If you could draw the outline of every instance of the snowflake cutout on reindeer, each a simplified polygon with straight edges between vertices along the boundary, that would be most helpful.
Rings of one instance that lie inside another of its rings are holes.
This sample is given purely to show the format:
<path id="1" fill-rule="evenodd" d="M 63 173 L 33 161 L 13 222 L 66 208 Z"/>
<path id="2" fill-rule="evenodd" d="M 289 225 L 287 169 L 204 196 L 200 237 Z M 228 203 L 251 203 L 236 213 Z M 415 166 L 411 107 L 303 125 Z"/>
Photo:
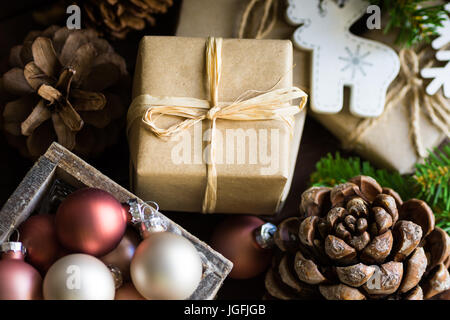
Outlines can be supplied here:
<path id="1" fill-rule="evenodd" d="M 357 71 L 360 71 L 363 76 L 366 76 L 366 73 L 364 69 L 364 66 L 372 66 L 372 64 L 364 60 L 370 55 L 370 51 L 369 51 L 362 55 L 360 53 L 360 45 L 358 45 L 354 54 L 348 47 L 344 47 L 347 54 L 347 57 L 339 57 L 339 59 L 346 62 L 347 63 L 341 70 L 341 72 L 351 69 L 352 77 L 353 80 Z"/>

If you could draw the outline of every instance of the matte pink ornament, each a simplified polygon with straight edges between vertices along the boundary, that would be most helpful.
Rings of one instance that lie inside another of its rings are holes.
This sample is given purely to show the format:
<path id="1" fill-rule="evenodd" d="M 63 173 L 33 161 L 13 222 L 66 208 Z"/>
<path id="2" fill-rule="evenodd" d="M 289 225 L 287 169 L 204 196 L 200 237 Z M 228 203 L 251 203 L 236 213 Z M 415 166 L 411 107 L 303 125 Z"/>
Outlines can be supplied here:
<path id="1" fill-rule="evenodd" d="M 58 209 L 56 216 L 56 233 L 61 244 L 72 252 L 83 253 L 95 256 L 102 256 L 113 250 L 119 243 L 125 232 L 127 222 L 127 218 L 120 202 L 107 192 L 96 188 L 84 188 L 76 191 L 68 196 L 61 204 Z"/>

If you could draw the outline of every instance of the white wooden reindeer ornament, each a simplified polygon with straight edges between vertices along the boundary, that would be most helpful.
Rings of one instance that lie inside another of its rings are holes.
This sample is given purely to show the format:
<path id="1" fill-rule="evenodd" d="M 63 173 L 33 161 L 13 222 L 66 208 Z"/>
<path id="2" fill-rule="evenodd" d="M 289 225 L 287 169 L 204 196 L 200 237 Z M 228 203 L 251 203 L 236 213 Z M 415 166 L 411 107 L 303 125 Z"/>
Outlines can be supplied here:
<path id="1" fill-rule="evenodd" d="M 363 117 L 375 117 L 381 115 L 384 109 L 386 92 L 390 84 L 398 74 L 400 66 L 398 55 L 389 47 L 380 43 L 353 35 L 349 30 L 352 24 L 364 15 L 370 3 L 364 0 L 353 0 L 346 2 L 345 6 L 341 8 L 332 0 L 323 0 L 321 7 L 318 0 L 288 0 L 287 19 L 290 24 L 300 27 L 294 32 L 293 41 L 298 48 L 312 50 L 311 108 L 315 111 L 321 113 L 336 113 L 342 110 L 344 86 L 351 87 L 350 112 L 355 115 Z"/>

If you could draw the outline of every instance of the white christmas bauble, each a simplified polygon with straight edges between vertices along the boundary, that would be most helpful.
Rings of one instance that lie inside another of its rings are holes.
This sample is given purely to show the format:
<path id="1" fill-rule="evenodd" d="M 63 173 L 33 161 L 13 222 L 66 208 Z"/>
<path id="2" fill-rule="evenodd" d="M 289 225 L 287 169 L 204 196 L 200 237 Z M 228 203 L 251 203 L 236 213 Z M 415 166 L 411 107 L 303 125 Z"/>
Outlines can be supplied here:
<path id="1" fill-rule="evenodd" d="M 110 271 L 104 263 L 98 259 L 92 256 L 84 254 L 72 254 L 64 257 L 55 262 L 48 271 L 45 277 L 43 285 L 43 295 L 46 300 L 114 300 L 115 294 L 115 283 Z"/>
<path id="2" fill-rule="evenodd" d="M 201 259 L 194 245 L 184 237 L 167 232 L 153 233 L 139 245 L 136 250 L 131 263 L 131 277 L 134 285 L 138 292 L 147 299 L 152 300 L 179 300 L 188 298 L 196 289 L 201 280 L 203 271 Z"/>

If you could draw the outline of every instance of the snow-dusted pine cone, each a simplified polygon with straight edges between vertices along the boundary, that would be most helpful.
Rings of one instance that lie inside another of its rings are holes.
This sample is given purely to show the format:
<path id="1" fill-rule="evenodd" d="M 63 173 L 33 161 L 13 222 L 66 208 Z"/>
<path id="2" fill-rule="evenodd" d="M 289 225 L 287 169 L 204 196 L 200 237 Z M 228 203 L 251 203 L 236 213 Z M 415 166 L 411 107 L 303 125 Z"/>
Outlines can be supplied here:
<path id="1" fill-rule="evenodd" d="M 359 176 L 333 188 L 313 187 L 303 193 L 300 206 L 300 217 L 289 218 L 280 224 L 275 235 L 275 242 L 280 250 L 274 259 L 272 267 L 266 275 L 266 287 L 270 296 L 281 299 L 307 299 L 322 298 L 333 300 L 392 299 L 420 300 L 430 298 L 450 288 L 450 276 L 448 270 L 450 250 L 450 237 L 441 229 L 436 227 L 433 213 L 429 206 L 421 200 L 413 199 L 404 202 L 394 190 L 381 187 L 374 179 L 366 176 Z"/>

